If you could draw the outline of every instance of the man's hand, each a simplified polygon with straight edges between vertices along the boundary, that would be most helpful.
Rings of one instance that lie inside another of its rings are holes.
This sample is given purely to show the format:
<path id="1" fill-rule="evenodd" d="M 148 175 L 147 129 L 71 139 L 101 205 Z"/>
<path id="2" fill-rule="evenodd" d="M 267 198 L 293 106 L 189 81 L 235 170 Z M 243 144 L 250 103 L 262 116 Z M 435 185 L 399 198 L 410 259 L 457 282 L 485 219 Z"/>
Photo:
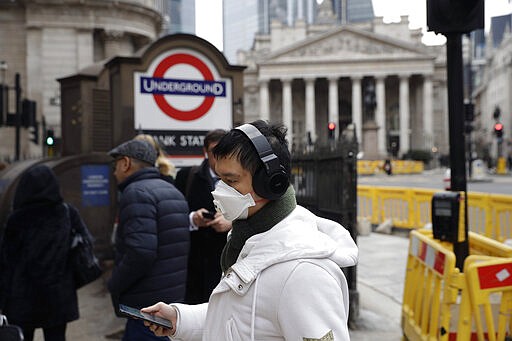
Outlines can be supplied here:
<path id="1" fill-rule="evenodd" d="M 192 217 L 194 225 L 200 228 L 209 226 L 206 224 L 208 223 L 213 219 L 209 219 L 202 215 L 207 212 L 208 212 L 208 210 L 204 208 L 202 208 L 195 211 Z"/>
<path id="2" fill-rule="evenodd" d="M 211 227 L 217 232 L 226 232 L 231 230 L 232 226 L 231 221 L 226 220 L 220 212 L 216 212 L 214 219 L 208 219 L 202 214 L 209 211 L 204 208 L 202 208 L 196 211 L 195 211 L 192 218 L 195 225 L 201 228 L 207 227 Z"/>
<path id="3" fill-rule="evenodd" d="M 160 317 L 164 318 L 172 322 L 172 329 L 165 328 L 155 324 L 145 321 L 144 320 L 144 325 L 148 327 L 156 336 L 171 336 L 175 334 L 176 330 L 177 316 L 177 311 L 173 306 L 160 302 L 154 305 L 141 309 L 141 312 L 148 313 Z"/>
<path id="4" fill-rule="evenodd" d="M 221 213 L 217 212 L 214 219 L 208 222 L 206 226 L 212 227 L 215 231 L 219 233 L 223 232 L 227 232 L 231 230 L 232 226 L 232 222 L 225 219 L 223 215 Z"/>

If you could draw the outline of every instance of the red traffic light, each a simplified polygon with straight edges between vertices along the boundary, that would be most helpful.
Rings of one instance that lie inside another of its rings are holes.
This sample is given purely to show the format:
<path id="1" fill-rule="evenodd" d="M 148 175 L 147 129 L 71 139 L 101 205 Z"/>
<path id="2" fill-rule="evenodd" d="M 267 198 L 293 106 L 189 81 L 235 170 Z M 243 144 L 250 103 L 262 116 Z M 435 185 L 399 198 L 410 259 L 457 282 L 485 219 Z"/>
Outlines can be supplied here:
<path id="1" fill-rule="evenodd" d="M 503 124 L 499 122 L 496 122 L 494 126 L 494 130 L 496 137 L 501 139 L 503 135 Z"/>
<path id="2" fill-rule="evenodd" d="M 333 122 L 329 122 L 328 125 L 328 129 L 331 131 L 335 130 L 336 126 L 337 125 Z"/>

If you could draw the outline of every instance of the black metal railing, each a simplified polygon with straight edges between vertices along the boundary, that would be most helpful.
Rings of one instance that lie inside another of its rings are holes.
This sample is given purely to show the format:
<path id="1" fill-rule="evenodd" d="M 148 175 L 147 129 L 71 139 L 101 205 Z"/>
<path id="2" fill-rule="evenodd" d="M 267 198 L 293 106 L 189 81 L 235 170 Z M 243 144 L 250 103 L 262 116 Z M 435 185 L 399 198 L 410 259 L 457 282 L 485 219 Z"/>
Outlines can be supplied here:
<path id="1" fill-rule="evenodd" d="M 342 136 L 336 141 L 332 141 L 327 146 L 317 145 L 307 150 L 292 153 L 292 183 L 296 192 L 297 202 L 319 216 L 333 220 L 338 222 L 349 231 L 353 239 L 357 244 L 357 163 L 356 156 L 358 152 L 358 145 L 355 135 L 351 133 L 352 137 Z M 355 322 L 359 313 L 359 299 L 357 289 L 357 281 L 356 266 L 343 269 L 347 278 L 350 295 L 350 309 L 349 322 Z"/>

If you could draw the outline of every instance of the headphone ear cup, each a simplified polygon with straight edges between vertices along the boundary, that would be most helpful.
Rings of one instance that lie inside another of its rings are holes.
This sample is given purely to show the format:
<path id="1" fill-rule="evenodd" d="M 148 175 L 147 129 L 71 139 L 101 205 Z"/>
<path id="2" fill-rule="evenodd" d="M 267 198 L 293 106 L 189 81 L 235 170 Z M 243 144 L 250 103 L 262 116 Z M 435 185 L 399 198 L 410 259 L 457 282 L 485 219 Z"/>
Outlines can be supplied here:
<path id="1" fill-rule="evenodd" d="M 259 167 L 253 176 L 252 182 L 253 188 L 256 194 L 262 198 L 268 199 L 273 200 L 269 198 L 269 195 L 266 184 L 267 180 L 267 176 L 265 171 L 264 171 L 263 167 Z"/>
<path id="2" fill-rule="evenodd" d="M 269 177 L 265 172 L 263 167 L 260 167 L 255 173 L 253 177 L 253 188 L 256 194 L 261 197 L 270 200 L 275 200 L 281 197 L 286 191 L 289 185 L 288 177 L 285 172 L 281 167 L 279 171 L 272 173 Z"/>
<path id="3" fill-rule="evenodd" d="M 276 199 L 280 197 L 285 193 L 289 186 L 289 179 L 286 173 L 282 167 L 279 171 L 272 174 L 269 179 L 269 186 L 271 191 L 276 197 Z"/>

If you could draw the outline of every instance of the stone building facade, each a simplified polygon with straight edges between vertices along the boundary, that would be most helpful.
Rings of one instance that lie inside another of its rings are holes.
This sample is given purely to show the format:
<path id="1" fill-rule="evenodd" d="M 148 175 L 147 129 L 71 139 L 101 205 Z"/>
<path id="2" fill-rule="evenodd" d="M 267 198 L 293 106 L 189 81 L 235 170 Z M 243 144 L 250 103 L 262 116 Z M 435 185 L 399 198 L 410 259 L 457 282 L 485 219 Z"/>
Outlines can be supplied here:
<path id="1" fill-rule="evenodd" d="M 46 129 L 54 129 L 56 138 L 60 136 L 60 99 L 58 78 L 73 74 L 91 64 L 104 62 L 113 56 L 132 54 L 141 47 L 156 39 L 161 29 L 163 4 L 165 0 L 13 0 L 0 2 L 0 60 L 5 61 L 8 67 L 2 75 L 8 85 L 13 87 L 15 73 L 19 73 L 21 77 L 22 97 L 37 101 L 37 120 L 40 124 L 40 138 L 44 136 L 43 125 L 43 116 Z M 41 156 L 43 152 L 42 146 L 30 142 L 27 129 L 21 129 L 20 146 L 20 159 Z M 14 133 L 14 127 L 0 127 L 1 140 L 13 142 L 0 144 L 0 160 L 13 158 Z M 14 112 L 12 105 L 14 96 L 10 92 L 11 106 L 10 112 Z"/>
<path id="2" fill-rule="evenodd" d="M 490 43 L 486 48 L 486 54 L 485 65 L 477 75 L 479 82 L 473 94 L 475 101 L 475 117 L 474 148 L 479 158 L 496 160 L 497 157 L 505 157 L 512 155 L 512 41 L 512 35 L 508 31 L 504 36 L 499 46 L 493 47 Z M 498 141 L 494 133 L 494 124 L 499 121 L 503 124 L 503 138 L 500 148 L 498 148 Z M 501 113 L 499 118 L 495 119 L 493 114 L 498 107 Z M 498 149 L 501 149 L 500 154 L 498 156 Z M 493 37 L 488 37 L 491 42 Z"/>
<path id="3" fill-rule="evenodd" d="M 392 150 L 392 144 L 396 147 L 395 155 L 400 156 L 411 150 L 425 150 L 445 154 L 449 153 L 448 136 L 448 106 L 446 82 L 446 54 L 444 46 L 426 46 L 421 43 L 421 29 L 409 30 L 407 17 L 402 17 L 400 23 L 384 24 L 381 17 L 369 23 L 336 26 L 324 20 L 324 24 L 310 25 L 300 21 L 290 28 L 274 21 L 270 34 L 256 36 L 252 50 L 239 53 L 238 63 L 248 66 L 244 79 L 245 94 L 244 101 L 244 113 L 247 121 L 260 118 L 281 121 L 290 128 L 289 132 L 294 148 L 301 148 L 314 141 L 326 142 L 328 134 L 328 121 L 336 124 L 336 135 L 353 123 L 365 159 L 387 157 Z"/>

